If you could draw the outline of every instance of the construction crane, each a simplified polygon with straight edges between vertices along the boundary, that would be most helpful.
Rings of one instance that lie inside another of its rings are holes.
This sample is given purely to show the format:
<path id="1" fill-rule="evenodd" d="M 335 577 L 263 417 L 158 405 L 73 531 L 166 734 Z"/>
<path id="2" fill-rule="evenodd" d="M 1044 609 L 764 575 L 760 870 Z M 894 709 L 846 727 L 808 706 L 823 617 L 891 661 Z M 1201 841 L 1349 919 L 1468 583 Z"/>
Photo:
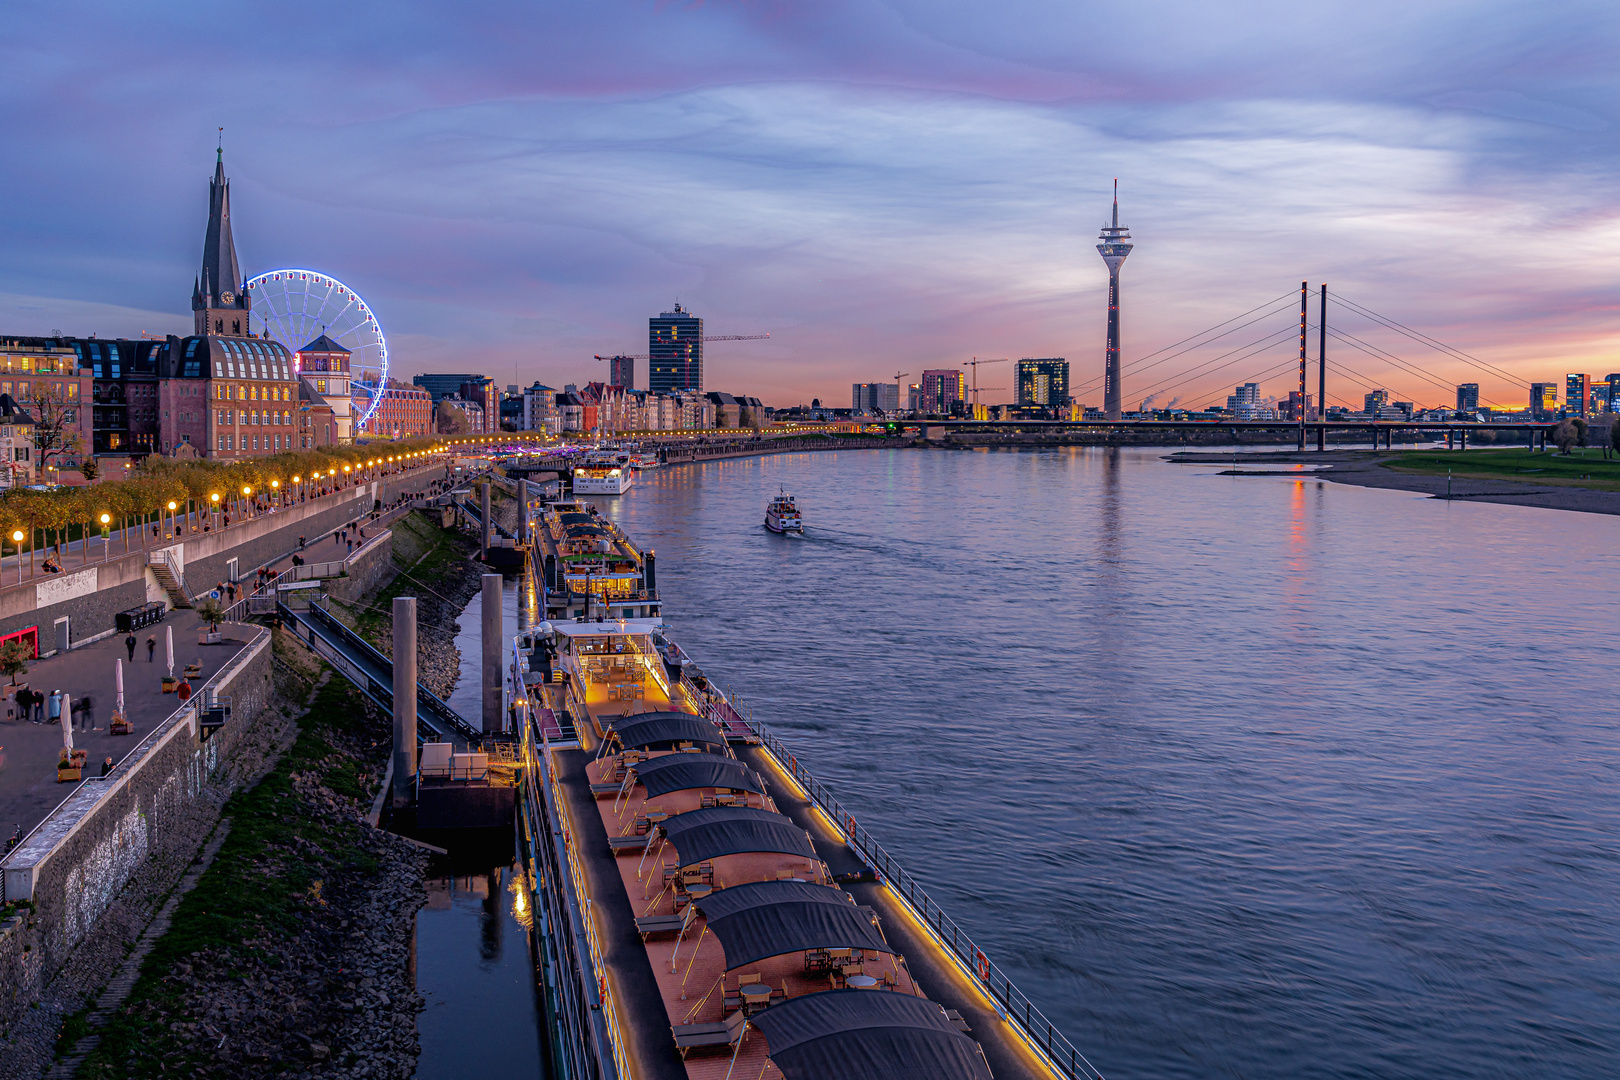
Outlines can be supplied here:
<path id="1" fill-rule="evenodd" d="M 991 387 L 979 387 L 977 383 L 977 367 L 981 365 L 1010 362 L 1010 358 L 995 358 L 981 359 L 976 356 L 964 364 L 973 368 L 973 378 L 974 384 L 971 390 L 973 396 L 972 403 L 976 408 L 979 404 L 978 395 L 981 390 L 992 391 L 1003 390 L 1007 388 Z"/>
<path id="2" fill-rule="evenodd" d="M 697 340 L 703 342 L 732 341 L 769 339 L 770 333 L 765 334 L 743 335 L 706 335 Z M 617 354 L 610 356 L 597 354 L 594 358 L 598 360 L 628 359 L 645 360 L 651 358 L 649 354 Z"/>
<path id="3" fill-rule="evenodd" d="M 910 373 L 902 373 L 898 372 L 893 376 L 896 383 L 896 413 L 900 412 L 906 409 L 906 405 L 904 403 L 900 393 L 900 380 L 908 376 Z"/>

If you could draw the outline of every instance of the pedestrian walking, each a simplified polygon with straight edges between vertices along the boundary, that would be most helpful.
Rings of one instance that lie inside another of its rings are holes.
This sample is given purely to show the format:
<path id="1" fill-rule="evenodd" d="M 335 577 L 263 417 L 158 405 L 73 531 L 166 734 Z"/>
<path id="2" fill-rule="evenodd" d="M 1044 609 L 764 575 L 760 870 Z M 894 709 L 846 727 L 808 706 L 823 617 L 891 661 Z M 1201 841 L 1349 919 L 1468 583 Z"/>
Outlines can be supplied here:
<path id="1" fill-rule="evenodd" d="M 176 689 L 178 700 L 183 702 L 188 700 L 192 693 L 192 689 L 188 680 L 182 678 Z"/>
<path id="2" fill-rule="evenodd" d="M 125 638 L 125 643 L 128 653 L 129 662 L 133 662 L 137 641 L 136 637 L 131 633 Z"/>
<path id="3" fill-rule="evenodd" d="M 347 553 L 352 554 L 354 546 L 354 542 L 350 539 L 347 543 Z"/>
<path id="4" fill-rule="evenodd" d="M 306 540 L 305 536 L 301 535 L 299 537 L 299 551 L 305 550 L 306 546 Z"/>
<path id="5" fill-rule="evenodd" d="M 149 663 L 154 662 L 155 649 L 157 644 L 155 636 L 149 636 L 146 642 Z"/>
<path id="6" fill-rule="evenodd" d="M 340 542 L 340 530 L 334 530 L 333 539 L 335 544 Z"/>
<path id="7" fill-rule="evenodd" d="M 95 725 L 93 698 L 86 696 L 78 703 L 84 715 L 80 725 L 83 730 L 98 730 Z"/>

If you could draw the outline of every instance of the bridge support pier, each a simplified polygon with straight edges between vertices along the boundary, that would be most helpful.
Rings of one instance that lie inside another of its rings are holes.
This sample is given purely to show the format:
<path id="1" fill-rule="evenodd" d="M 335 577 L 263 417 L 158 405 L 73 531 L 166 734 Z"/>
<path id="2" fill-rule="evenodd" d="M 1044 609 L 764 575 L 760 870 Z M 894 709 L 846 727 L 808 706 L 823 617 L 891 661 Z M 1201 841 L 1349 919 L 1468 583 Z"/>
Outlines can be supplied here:
<path id="1" fill-rule="evenodd" d="M 502 710 L 503 694 L 502 663 L 503 653 L 502 630 L 502 574 L 485 574 L 481 576 L 482 714 L 482 730 L 487 734 L 500 732 L 504 728 Z"/>
<path id="2" fill-rule="evenodd" d="M 1459 433 L 1460 439 L 1460 449 L 1466 451 L 1467 448 L 1468 434 L 1466 429 L 1460 429 Z"/>
<path id="3" fill-rule="evenodd" d="M 396 597 L 393 602 L 393 770 L 392 803 L 397 808 L 408 807 L 414 794 L 417 765 L 417 638 L 416 598 L 412 597 Z"/>

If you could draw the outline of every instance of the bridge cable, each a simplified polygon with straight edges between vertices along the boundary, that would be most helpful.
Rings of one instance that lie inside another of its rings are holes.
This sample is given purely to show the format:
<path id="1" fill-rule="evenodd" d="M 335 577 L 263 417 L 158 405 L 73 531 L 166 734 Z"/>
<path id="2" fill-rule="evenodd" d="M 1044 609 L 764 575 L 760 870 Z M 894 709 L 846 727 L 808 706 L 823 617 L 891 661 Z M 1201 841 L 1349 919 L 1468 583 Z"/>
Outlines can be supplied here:
<path id="1" fill-rule="evenodd" d="M 1330 301 L 1351 311 L 1373 320 L 1410 338 L 1471 365 L 1494 374 L 1526 388 L 1530 385 L 1523 378 L 1453 347 L 1449 346 L 1400 323 L 1337 295 L 1330 295 Z"/>

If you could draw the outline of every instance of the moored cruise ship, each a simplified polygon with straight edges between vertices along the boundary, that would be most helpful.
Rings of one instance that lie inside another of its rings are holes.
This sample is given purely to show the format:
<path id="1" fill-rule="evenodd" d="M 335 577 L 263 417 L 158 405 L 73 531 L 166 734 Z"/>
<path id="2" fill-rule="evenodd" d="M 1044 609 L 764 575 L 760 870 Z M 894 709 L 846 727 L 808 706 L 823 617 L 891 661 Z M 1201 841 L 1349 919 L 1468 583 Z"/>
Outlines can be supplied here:
<path id="1" fill-rule="evenodd" d="M 511 698 L 522 734 L 523 828 L 537 907 L 549 929 L 544 939 L 545 984 L 557 1075 L 648 1080 L 810 1080 L 815 1077 L 980 1079 L 1030 1076 L 1096 1080 L 1098 1074 L 850 813 L 766 727 L 743 715 L 674 642 L 660 618 L 614 618 L 593 602 L 571 618 L 551 619 L 517 635 L 510 660 Z M 547 519 L 547 532 L 569 515 L 594 516 L 574 502 Z"/>
<path id="2" fill-rule="evenodd" d="M 661 610 L 656 585 L 656 553 L 638 549 L 613 522 L 605 518 L 588 502 L 576 499 L 549 503 L 538 516 L 533 530 L 535 566 L 544 589 L 540 609 L 548 620 L 568 619 L 586 615 L 602 615 L 609 618 L 656 618 Z"/>
<path id="3" fill-rule="evenodd" d="M 635 473 L 630 454 L 620 451 L 599 451 L 588 454 L 579 465 L 574 467 L 572 477 L 573 493 L 581 495 L 615 495 L 623 493 L 634 485 Z"/>

